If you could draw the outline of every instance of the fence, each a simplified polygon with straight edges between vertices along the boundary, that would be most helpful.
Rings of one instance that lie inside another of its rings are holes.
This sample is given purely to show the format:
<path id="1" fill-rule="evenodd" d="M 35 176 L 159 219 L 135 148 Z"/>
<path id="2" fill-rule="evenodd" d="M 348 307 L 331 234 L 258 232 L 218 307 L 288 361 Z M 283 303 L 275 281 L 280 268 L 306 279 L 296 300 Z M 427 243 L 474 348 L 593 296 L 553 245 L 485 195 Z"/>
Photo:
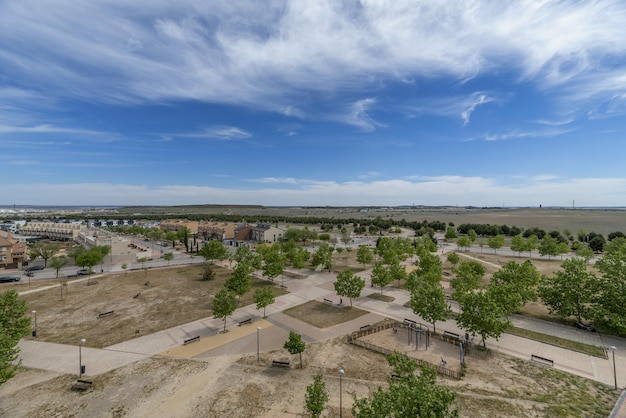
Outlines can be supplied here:
<path id="1" fill-rule="evenodd" d="M 390 322 L 364 330 L 355 331 L 348 336 L 348 343 L 366 348 L 367 349 L 381 353 L 385 355 L 389 355 L 394 353 L 394 351 L 371 343 L 359 340 L 360 337 L 368 335 L 391 328 L 398 328 L 396 327 L 406 328 L 408 325 L 398 322 Z M 425 365 L 433 368 L 440 374 L 458 380 L 462 379 L 460 371 L 457 371 L 419 359 L 413 358 L 420 366 Z M 441 340 L 456 345 L 453 338 L 447 337 L 437 334 L 432 334 L 437 336 Z"/>

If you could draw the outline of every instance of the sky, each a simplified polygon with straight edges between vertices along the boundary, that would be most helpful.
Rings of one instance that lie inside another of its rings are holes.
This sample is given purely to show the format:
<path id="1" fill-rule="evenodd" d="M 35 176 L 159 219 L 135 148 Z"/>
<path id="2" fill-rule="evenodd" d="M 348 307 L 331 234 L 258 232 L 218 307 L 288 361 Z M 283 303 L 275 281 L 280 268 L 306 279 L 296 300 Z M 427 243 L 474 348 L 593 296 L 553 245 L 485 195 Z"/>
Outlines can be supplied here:
<path id="1" fill-rule="evenodd" d="M 622 1 L 383 1 L 311 1 L 105 0 L 75 1 L 5 0 L 0 3 L 0 166 L 2 170 L 0 205 L 132 205 L 255 204 L 271 206 L 431 205 L 488 206 L 626 206 L 626 3 Z"/>

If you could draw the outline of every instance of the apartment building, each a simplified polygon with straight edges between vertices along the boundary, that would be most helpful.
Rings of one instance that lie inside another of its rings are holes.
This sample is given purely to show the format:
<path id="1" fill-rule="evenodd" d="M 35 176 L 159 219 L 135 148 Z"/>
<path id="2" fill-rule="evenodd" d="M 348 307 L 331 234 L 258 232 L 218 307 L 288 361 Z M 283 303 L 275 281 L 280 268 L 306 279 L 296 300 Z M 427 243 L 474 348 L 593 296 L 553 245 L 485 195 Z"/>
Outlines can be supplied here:
<path id="1" fill-rule="evenodd" d="M 30 235 L 42 237 L 47 237 L 51 239 L 65 240 L 69 240 L 73 241 L 77 240 L 79 233 L 87 228 L 83 223 L 71 223 L 49 222 L 38 222 L 29 222 L 20 228 L 20 233 L 24 235 Z"/>
<path id="2" fill-rule="evenodd" d="M 7 268 L 20 268 L 25 259 L 27 247 L 25 242 L 21 242 L 17 240 L 13 239 L 11 232 L 7 231 L 0 231 L 0 267 Z"/>

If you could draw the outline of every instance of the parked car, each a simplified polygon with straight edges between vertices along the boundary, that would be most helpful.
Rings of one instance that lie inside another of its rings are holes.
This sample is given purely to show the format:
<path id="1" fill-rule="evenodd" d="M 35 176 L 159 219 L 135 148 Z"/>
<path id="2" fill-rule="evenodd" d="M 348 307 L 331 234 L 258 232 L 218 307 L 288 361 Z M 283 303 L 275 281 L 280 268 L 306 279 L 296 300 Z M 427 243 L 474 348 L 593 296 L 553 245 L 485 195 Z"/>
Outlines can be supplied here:
<path id="1" fill-rule="evenodd" d="M 581 322 L 577 322 L 576 325 L 576 327 L 581 329 L 593 332 L 597 331 L 595 329 L 595 327 L 591 324 L 585 324 Z"/>
<path id="2" fill-rule="evenodd" d="M 29 267 L 24 271 L 28 272 L 40 270 L 43 270 L 44 268 L 44 266 L 42 265 L 34 265 Z"/>
<path id="3" fill-rule="evenodd" d="M 80 269 L 77 271 L 77 275 L 89 275 L 90 273 L 90 269 L 88 269 L 82 268 L 84 269 Z"/>
<path id="4" fill-rule="evenodd" d="M 0 282 L 4 283 L 5 282 L 16 282 L 20 281 L 20 276 L 4 276 L 0 277 Z"/>

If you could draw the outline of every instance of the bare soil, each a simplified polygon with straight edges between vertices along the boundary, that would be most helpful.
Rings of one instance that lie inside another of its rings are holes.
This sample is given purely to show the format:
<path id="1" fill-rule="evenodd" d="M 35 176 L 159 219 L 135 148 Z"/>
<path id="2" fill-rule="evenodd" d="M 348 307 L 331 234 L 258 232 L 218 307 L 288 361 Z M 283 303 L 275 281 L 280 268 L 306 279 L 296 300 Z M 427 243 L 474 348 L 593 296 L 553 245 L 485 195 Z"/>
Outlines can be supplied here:
<path id="1" fill-rule="evenodd" d="M 283 311 L 284 313 L 318 328 L 325 328 L 342 323 L 350 321 L 364 315 L 368 314 L 368 312 L 357 308 L 344 305 L 342 306 L 333 305 L 313 300 Z"/>

